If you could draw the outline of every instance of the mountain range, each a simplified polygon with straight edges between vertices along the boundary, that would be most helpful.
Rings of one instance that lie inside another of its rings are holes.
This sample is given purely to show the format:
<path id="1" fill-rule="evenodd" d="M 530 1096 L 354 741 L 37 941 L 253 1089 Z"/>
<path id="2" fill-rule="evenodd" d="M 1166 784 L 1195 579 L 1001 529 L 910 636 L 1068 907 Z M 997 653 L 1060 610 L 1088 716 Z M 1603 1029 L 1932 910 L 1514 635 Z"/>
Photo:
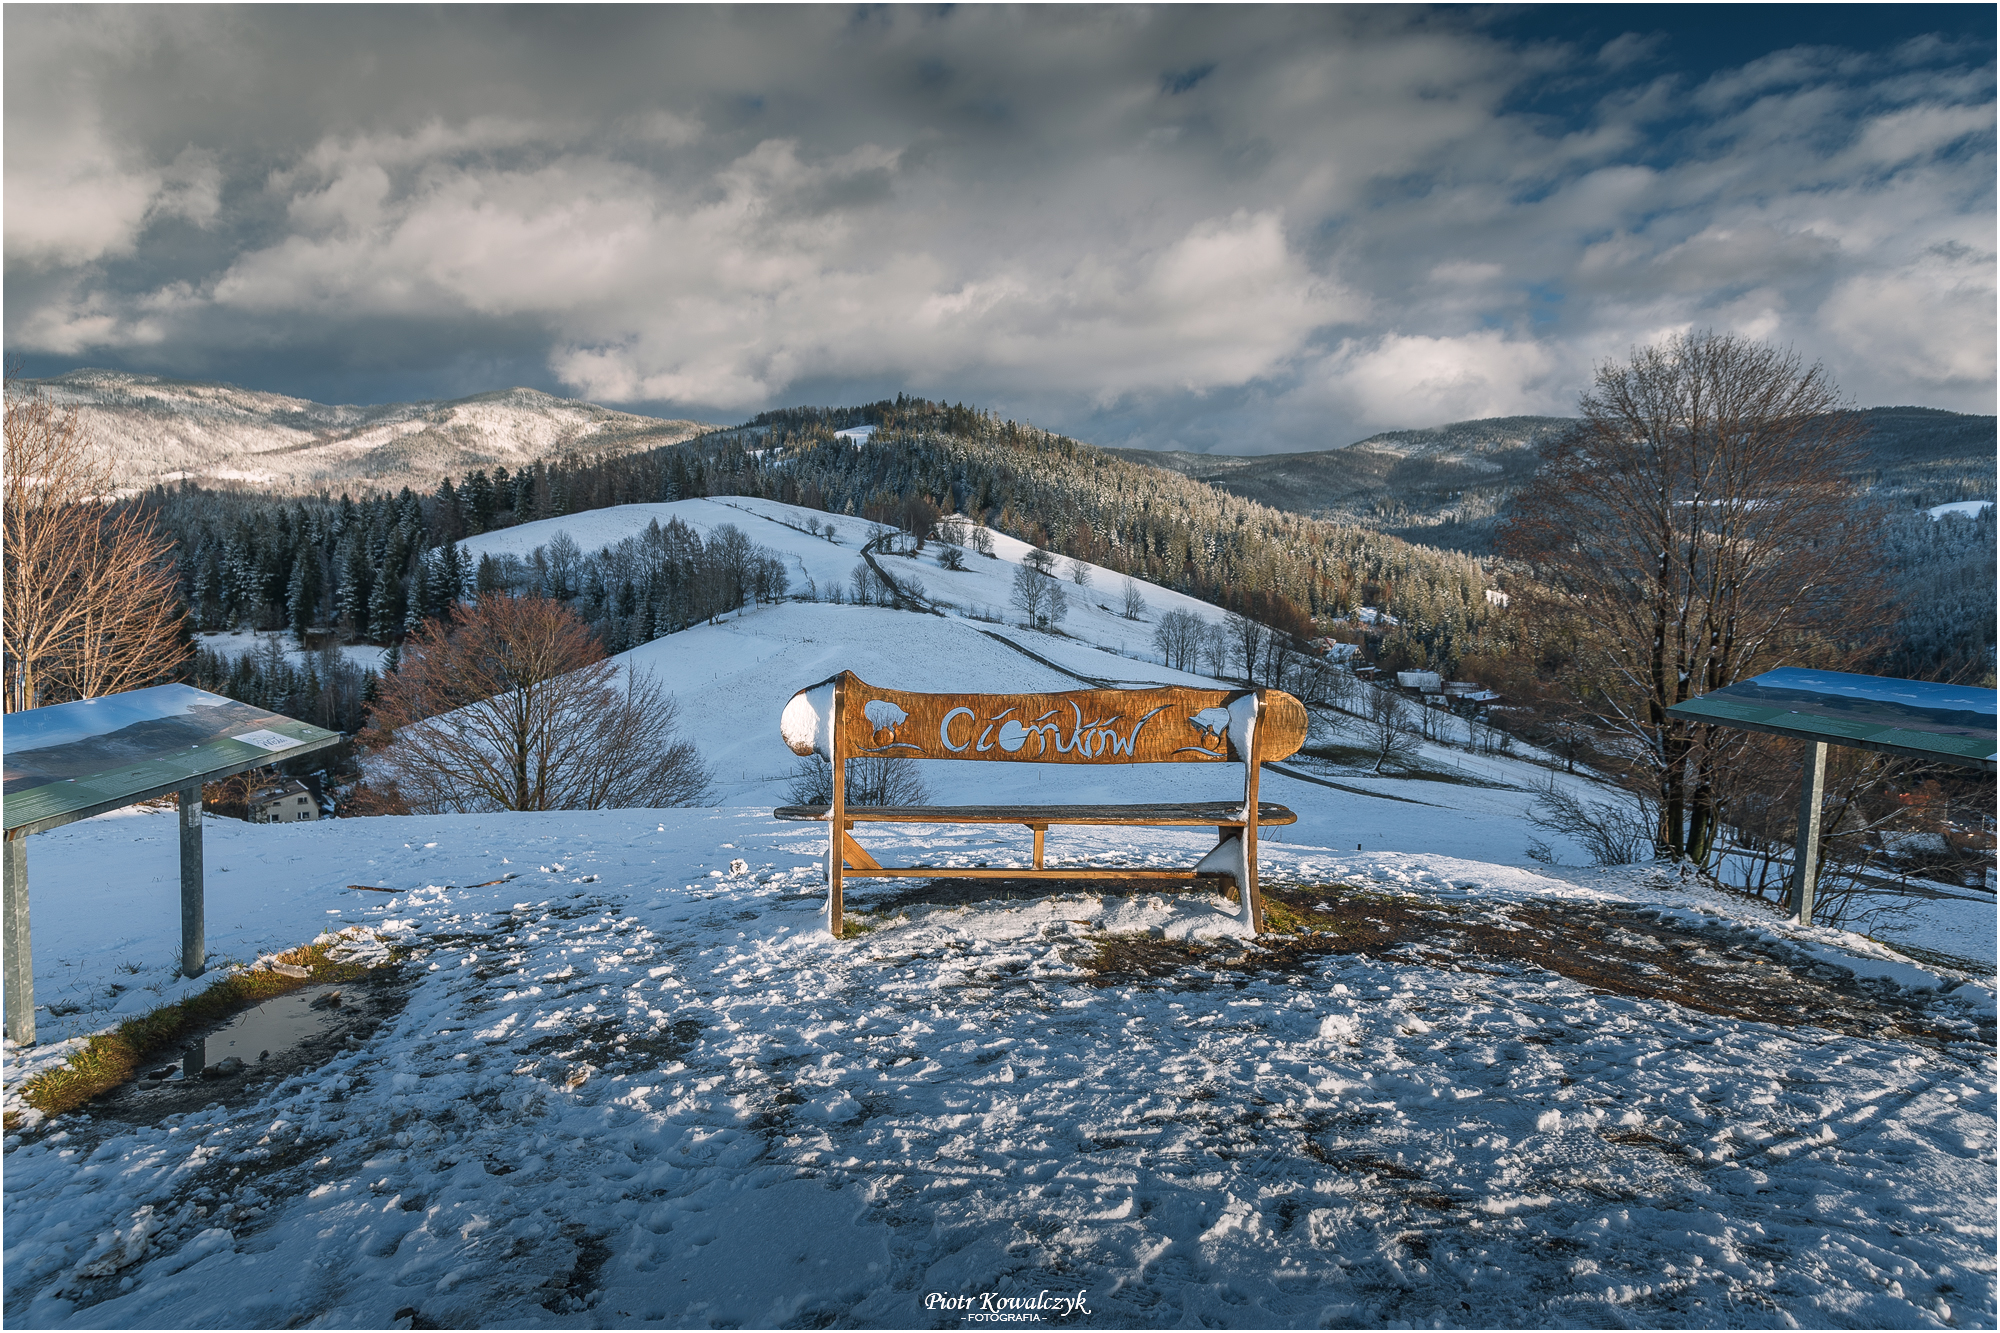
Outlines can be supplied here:
<path id="1" fill-rule="evenodd" d="M 1539 445 L 1577 424 L 1573 417 L 1509 416 L 1457 422 L 1431 428 L 1384 432 L 1336 449 L 1244 457 L 1123 448 L 1111 450 L 1135 462 L 1171 470 L 1272 507 L 1366 525 L 1424 544 L 1476 553 L 1490 552 L 1495 529 L 1507 502 L 1539 466 Z M 1991 498 L 1996 447 L 1996 418 L 1900 405 L 1865 409 L 1860 479 L 1881 498 L 1918 507 L 1964 498 Z"/>
<path id="2" fill-rule="evenodd" d="M 290 493 L 430 489 L 440 477 L 572 454 L 617 455 L 679 442 L 712 428 L 702 423 L 635 415 L 526 388 L 513 388 L 454 400 L 341 407 L 228 385 L 82 368 L 54 378 L 10 382 L 7 394 L 38 393 L 57 406 L 75 407 L 122 490 L 187 479 L 222 490 L 240 486 Z"/>
<path id="3" fill-rule="evenodd" d="M 614 456 L 675 444 L 724 427 L 644 416 L 518 387 L 454 400 L 339 407 L 230 385 L 81 368 L 60 376 L 10 383 L 8 393 L 38 392 L 56 404 L 76 407 L 122 489 L 187 479 L 218 489 L 252 488 L 286 494 L 428 490 L 442 477 L 572 455 Z M 1273 508 L 1355 523 L 1431 546 L 1487 554 L 1506 504 L 1539 466 L 1539 446 L 1575 423 L 1557 416 L 1504 416 L 1387 432 L 1328 450 L 1248 456 L 1121 448 L 1107 450 L 1130 461 L 1177 473 Z M 1996 418 L 1921 407 L 1868 408 L 1861 480 L 1882 497 L 1905 507 L 1992 496 Z"/>

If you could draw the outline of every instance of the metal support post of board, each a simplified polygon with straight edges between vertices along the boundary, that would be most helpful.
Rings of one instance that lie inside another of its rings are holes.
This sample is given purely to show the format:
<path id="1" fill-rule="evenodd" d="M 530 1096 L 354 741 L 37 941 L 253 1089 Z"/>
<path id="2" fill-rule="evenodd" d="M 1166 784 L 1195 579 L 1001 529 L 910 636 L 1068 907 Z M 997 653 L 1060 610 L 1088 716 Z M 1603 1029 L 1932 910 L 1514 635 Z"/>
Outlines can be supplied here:
<path id="1" fill-rule="evenodd" d="M 9 834 L 4 840 L 4 986 L 5 1036 L 23 1047 L 35 1043 L 35 1009 L 29 921 L 29 896 L 24 834 Z"/>
<path id="2" fill-rule="evenodd" d="M 1811 925 L 1817 877 L 1821 820 L 1828 746 L 1826 742 L 1808 741 L 1802 768 L 1791 900 L 1796 920 L 1802 925 Z"/>
<path id="3" fill-rule="evenodd" d="M 177 791 L 180 837 L 181 920 L 183 938 L 182 971 L 186 977 L 200 976 L 205 969 L 204 878 L 201 786 L 197 784 Z"/>

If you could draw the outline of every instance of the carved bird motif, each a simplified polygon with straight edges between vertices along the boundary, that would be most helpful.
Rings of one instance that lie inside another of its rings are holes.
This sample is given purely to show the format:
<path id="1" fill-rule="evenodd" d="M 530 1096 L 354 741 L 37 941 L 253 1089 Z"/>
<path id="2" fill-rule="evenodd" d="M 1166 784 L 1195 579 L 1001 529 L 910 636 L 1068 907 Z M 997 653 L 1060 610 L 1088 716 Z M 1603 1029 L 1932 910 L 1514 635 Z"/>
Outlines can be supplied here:
<path id="1" fill-rule="evenodd" d="M 877 699 L 869 701 L 863 708 L 864 715 L 874 730 L 874 740 L 877 745 L 887 744 L 895 739 L 896 730 L 908 717 L 906 711 L 889 701 Z"/>
<path id="2" fill-rule="evenodd" d="M 1202 710 L 1187 720 L 1202 733 L 1202 743 L 1206 748 L 1211 740 L 1220 741 L 1226 737 L 1231 715 L 1225 707 L 1213 706 Z"/>

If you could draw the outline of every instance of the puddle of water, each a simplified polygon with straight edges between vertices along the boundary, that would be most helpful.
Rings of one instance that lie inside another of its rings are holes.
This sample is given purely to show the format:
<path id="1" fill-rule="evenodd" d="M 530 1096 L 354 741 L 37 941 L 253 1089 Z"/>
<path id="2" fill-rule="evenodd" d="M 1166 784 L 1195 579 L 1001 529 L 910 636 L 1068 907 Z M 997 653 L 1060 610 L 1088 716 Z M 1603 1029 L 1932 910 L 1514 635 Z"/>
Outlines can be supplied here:
<path id="1" fill-rule="evenodd" d="M 366 1004 L 354 986 L 318 985 L 275 997 L 238 1014 L 229 1023 L 189 1043 L 182 1051 L 179 1074 L 182 1080 L 200 1079 L 207 1069 L 211 1078 L 255 1071 L 258 1066 L 275 1058 L 281 1061 L 306 1040 L 329 1032 L 354 1019 L 357 1008 Z M 144 1079 L 155 1082 L 172 1077 L 172 1065 L 154 1068 Z"/>
<path id="2" fill-rule="evenodd" d="M 342 983 L 320 983 L 267 1001 L 236 1014 L 231 1020 L 136 1072 L 134 1078 L 92 1101 L 92 1115 L 108 1132 L 119 1123 L 159 1123 L 166 1117 L 214 1104 L 232 1107 L 250 1104 L 282 1080 L 312 1070 L 369 1040 L 380 1025 L 401 1010 L 413 979 L 384 968 L 369 976 Z"/>
<path id="3" fill-rule="evenodd" d="M 235 1056 L 248 1066 L 285 1052 L 305 1038 L 322 1033 L 339 1024 L 344 1017 L 343 1008 L 350 998 L 342 994 L 342 986 L 327 985 L 310 987 L 273 998 L 236 1016 L 230 1023 L 207 1036 L 202 1043 L 209 1064 Z"/>

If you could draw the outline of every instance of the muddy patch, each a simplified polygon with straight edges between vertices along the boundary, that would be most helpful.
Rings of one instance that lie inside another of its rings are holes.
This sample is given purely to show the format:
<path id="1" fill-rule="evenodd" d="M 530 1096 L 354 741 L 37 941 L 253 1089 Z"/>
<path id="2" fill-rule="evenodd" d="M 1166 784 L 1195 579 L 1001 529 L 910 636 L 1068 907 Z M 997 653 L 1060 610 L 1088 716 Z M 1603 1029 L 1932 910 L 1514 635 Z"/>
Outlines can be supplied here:
<path id="1" fill-rule="evenodd" d="M 342 1052 L 358 1048 L 403 1007 L 411 985 L 396 969 L 384 968 L 359 979 L 308 986 L 264 1001 L 240 1012 L 142 1067 L 133 1079 L 93 1099 L 87 1106 L 93 1118 L 149 1124 L 214 1103 L 235 1107 L 249 1104 L 287 1077 L 315 1068 Z"/>
<path id="2" fill-rule="evenodd" d="M 1264 891 L 1273 934 L 1259 939 L 1256 949 L 1233 944 L 1216 947 L 1144 937 L 1108 937 L 1097 940 L 1095 956 L 1087 961 L 1093 984 L 1194 987 L 1239 983 L 1259 973 L 1316 973 L 1330 957 L 1358 954 L 1465 973 L 1516 976 L 1539 972 L 1564 976 L 1601 993 L 1664 1001 L 1714 1016 L 1786 1026 L 1816 1026 L 1854 1036 L 1901 1038 L 1936 1044 L 1970 1041 L 1993 1045 L 1993 1026 L 1939 1017 L 1923 995 L 1849 972 L 1728 921 L 1691 922 L 1644 906 L 1528 903 L 1485 909 L 1399 898 L 1346 885 L 1265 884 Z"/>

